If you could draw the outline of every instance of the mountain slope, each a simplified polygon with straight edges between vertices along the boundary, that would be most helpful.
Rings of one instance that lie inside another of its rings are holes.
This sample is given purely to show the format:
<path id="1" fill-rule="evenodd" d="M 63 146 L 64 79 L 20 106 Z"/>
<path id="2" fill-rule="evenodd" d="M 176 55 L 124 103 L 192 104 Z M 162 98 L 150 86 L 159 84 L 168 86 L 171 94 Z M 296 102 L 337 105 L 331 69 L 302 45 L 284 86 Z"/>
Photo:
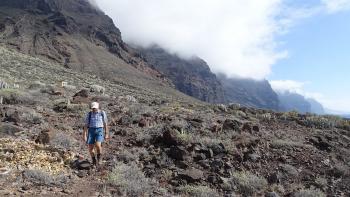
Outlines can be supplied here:
<path id="1" fill-rule="evenodd" d="M 317 196 L 334 195 L 345 196 L 350 192 L 349 177 L 350 151 L 348 147 L 350 142 L 350 122 L 331 116 L 317 116 L 310 114 L 303 116 L 293 113 L 281 113 L 244 107 L 221 106 L 199 103 L 189 97 L 176 97 L 177 94 L 166 94 L 161 91 L 150 90 L 113 82 L 72 70 L 0 47 L 0 81 L 20 85 L 15 89 L 0 89 L 0 98 L 2 102 L 0 106 L 0 196 L 97 196 L 147 196 L 270 196 L 272 189 L 276 188 L 274 195 L 287 196 L 300 196 L 311 193 Z M 81 136 L 84 115 L 89 111 L 88 102 L 99 101 L 108 115 L 110 128 L 111 138 L 103 147 L 104 152 L 102 165 L 96 170 L 91 167 L 86 143 Z M 80 92 L 92 85 L 99 85 L 106 88 L 106 93 L 91 91 Z M 61 87 L 60 80 L 66 81 L 71 86 Z"/>
<path id="2" fill-rule="evenodd" d="M 182 92 L 186 94 L 194 97 L 203 101 L 214 103 L 225 103 L 223 89 L 220 83 L 214 74 L 211 72 L 209 67 L 204 60 L 194 57 L 188 60 L 183 59 L 175 55 L 170 54 L 163 49 L 155 46 L 148 48 L 141 48 L 140 50 L 143 56 L 148 62 L 151 65 L 162 73 L 171 80 L 177 89 Z"/>
<path id="3" fill-rule="evenodd" d="M 112 80 L 116 78 L 123 78 L 128 83 L 136 83 L 140 85 L 145 84 L 145 80 L 151 83 L 160 83 L 168 84 L 168 82 L 159 78 L 160 74 L 155 70 L 150 68 L 143 60 L 139 58 L 137 53 L 127 46 L 122 40 L 120 31 L 114 25 L 112 20 L 102 12 L 91 5 L 85 0 L 2 0 L 0 3 L 0 43 L 9 48 L 13 48 L 23 53 L 57 63 L 71 69 L 82 72 L 88 72 L 95 75 Z"/>
<path id="4" fill-rule="evenodd" d="M 268 81 L 258 81 L 247 79 L 237 79 L 227 78 L 223 75 L 216 75 L 210 71 L 209 67 L 205 62 L 199 58 L 194 58 L 187 60 L 181 58 L 175 55 L 169 54 L 165 50 L 158 47 L 152 47 L 145 49 L 140 49 L 142 56 L 156 69 L 162 73 L 174 83 L 177 89 L 184 93 L 204 101 L 212 103 L 228 103 L 232 102 L 241 104 L 246 106 L 253 107 L 278 110 L 278 99 L 276 93 L 272 90 Z"/>
<path id="5" fill-rule="evenodd" d="M 286 91 L 288 92 L 278 92 L 278 96 L 280 101 L 280 110 L 283 111 L 297 111 L 300 113 L 304 113 L 311 112 L 311 105 L 302 95 L 295 93 L 290 92 Z"/>
<path id="6" fill-rule="evenodd" d="M 278 110 L 279 102 L 277 94 L 272 90 L 271 86 L 267 80 L 258 81 L 250 79 L 228 78 L 223 75 L 219 75 L 219 78 L 222 84 L 224 89 L 227 102 L 239 103 L 245 106 L 268 109 Z"/>
<path id="7" fill-rule="evenodd" d="M 321 114 L 319 115 L 325 114 L 325 112 L 324 108 L 321 103 L 320 104 L 317 100 L 313 99 L 308 99 L 306 100 L 310 103 L 311 107 L 311 111 L 312 113 Z"/>
<path id="8" fill-rule="evenodd" d="M 199 101 L 180 92 L 168 86 L 163 86 L 147 82 L 142 86 L 129 83 L 123 79 L 116 78 L 113 82 L 109 80 L 85 73 L 65 68 L 53 63 L 44 61 L 38 58 L 34 58 L 30 56 L 19 53 L 15 51 L 12 51 L 0 46 L 0 81 L 3 80 L 13 83 L 18 84 L 21 88 L 26 87 L 31 83 L 38 81 L 48 84 L 56 84 L 62 81 L 64 81 L 73 86 L 77 88 L 88 88 L 94 85 L 98 85 L 106 89 L 105 93 L 108 95 L 130 95 L 141 100 L 159 100 L 157 101 L 176 100 L 196 104 L 200 104 Z"/>

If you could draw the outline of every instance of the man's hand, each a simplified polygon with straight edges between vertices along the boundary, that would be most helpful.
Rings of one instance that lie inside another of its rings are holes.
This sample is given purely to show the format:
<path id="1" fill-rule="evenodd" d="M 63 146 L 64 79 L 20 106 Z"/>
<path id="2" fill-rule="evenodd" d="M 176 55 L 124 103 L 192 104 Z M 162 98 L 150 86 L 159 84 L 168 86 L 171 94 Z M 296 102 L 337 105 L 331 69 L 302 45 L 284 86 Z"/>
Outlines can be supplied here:
<path id="1" fill-rule="evenodd" d="M 87 142 L 87 136 L 84 136 L 83 138 L 84 142 Z"/>
<path id="2" fill-rule="evenodd" d="M 87 127 L 84 127 L 83 130 L 83 134 L 82 138 L 86 144 L 87 142 Z"/>
<path id="3" fill-rule="evenodd" d="M 109 134 L 105 134 L 105 138 L 104 136 L 105 140 L 107 140 L 109 139 Z"/>

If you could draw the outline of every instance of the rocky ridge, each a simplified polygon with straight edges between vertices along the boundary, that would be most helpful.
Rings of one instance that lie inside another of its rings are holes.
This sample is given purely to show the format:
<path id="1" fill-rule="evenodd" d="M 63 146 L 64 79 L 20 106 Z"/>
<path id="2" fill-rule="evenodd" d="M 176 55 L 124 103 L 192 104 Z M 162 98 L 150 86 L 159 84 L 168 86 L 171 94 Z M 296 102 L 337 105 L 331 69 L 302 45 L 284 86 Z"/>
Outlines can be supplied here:
<path id="1" fill-rule="evenodd" d="M 139 56 L 139 54 L 123 42 L 120 31 L 114 24 L 111 18 L 85 0 L 4 0 L 0 2 L 0 43 L 9 48 L 17 50 L 22 53 L 41 58 L 66 67 L 79 72 L 87 72 L 94 75 L 108 79 L 112 81 L 121 78 L 129 84 L 136 83 L 143 85 L 147 81 L 164 85 L 171 85 L 162 77 L 160 73 L 148 66 Z"/>

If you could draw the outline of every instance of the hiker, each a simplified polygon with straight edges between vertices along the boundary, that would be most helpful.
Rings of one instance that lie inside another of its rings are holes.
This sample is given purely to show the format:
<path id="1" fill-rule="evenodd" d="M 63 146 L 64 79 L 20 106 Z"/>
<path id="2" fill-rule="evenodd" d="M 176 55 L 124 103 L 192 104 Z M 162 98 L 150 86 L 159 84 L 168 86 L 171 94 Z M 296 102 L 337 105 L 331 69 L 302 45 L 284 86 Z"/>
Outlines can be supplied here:
<path id="1" fill-rule="evenodd" d="M 102 142 L 109 139 L 109 134 L 107 122 L 107 116 L 105 112 L 99 109 L 99 103 L 95 102 L 94 102 L 92 103 L 91 104 L 91 111 L 86 115 L 84 131 L 83 132 L 83 137 L 84 141 L 88 144 L 89 151 L 92 159 L 93 165 L 97 165 L 101 164 Z M 96 149 L 97 155 L 97 159 L 95 156 L 94 148 Z"/>

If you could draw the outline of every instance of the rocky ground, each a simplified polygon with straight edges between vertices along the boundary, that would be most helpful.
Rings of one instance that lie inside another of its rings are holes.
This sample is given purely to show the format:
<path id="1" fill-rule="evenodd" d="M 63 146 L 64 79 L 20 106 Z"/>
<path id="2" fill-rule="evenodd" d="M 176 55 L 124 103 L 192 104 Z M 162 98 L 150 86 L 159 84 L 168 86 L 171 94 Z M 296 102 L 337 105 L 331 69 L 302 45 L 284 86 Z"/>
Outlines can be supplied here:
<path id="1" fill-rule="evenodd" d="M 121 83 L 111 83 L 100 78 L 73 72 L 29 57 L 15 58 L 21 56 L 1 48 L 1 71 L 0 76 L 3 84 L 8 84 L 6 89 L 1 89 L 0 124 L 0 196 L 169 196 L 343 196 L 350 196 L 350 124 L 348 120 L 330 116 L 301 115 L 293 112 L 283 113 L 248 108 L 237 105 L 212 105 L 201 103 L 180 94 L 166 94 L 161 91 L 142 89 Z M 111 128 L 111 140 L 104 144 L 104 153 L 103 164 L 97 169 L 90 166 L 87 148 L 81 137 L 84 114 L 88 112 L 88 104 L 92 101 L 99 101 L 108 115 Z M 57 82 L 61 80 L 68 81 L 68 86 L 62 87 Z"/>

